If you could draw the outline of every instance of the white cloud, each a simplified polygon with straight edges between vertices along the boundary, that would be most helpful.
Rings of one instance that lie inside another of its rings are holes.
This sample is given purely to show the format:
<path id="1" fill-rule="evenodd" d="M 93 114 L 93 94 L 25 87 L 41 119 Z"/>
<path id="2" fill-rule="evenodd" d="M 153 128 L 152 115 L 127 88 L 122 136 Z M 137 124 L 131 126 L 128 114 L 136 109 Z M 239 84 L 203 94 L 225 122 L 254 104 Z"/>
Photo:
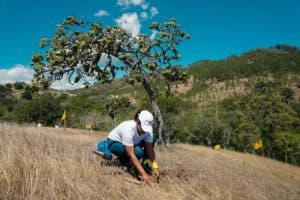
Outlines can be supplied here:
<path id="1" fill-rule="evenodd" d="M 109 16 L 110 14 L 105 10 L 97 10 L 99 11 L 95 13 L 94 16 L 96 17 Z"/>
<path id="2" fill-rule="evenodd" d="M 31 81 L 33 77 L 34 70 L 24 66 L 25 65 L 18 64 L 13 67 L 8 69 L 0 69 L 0 84 L 3 84 L 17 82 L 31 82 Z"/>
<path id="3" fill-rule="evenodd" d="M 72 90 L 82 88 L 86 87 L 85 86 L 85 80 L 91 85 L 93 85 L 97 81 L 95 77 L 83 75 L 85 79 L 80 79 L 79 82 L 75 83 L 74 84 L 75 77 L 79 74 L 75 72 L 70 79 L 71 82 L 69 82 L 69 75 L 71 74 L 65 73 L 63 76 L 61 80 L 55 81 L 52 82 L 50 88 L 58 90 Z"/>
<path id="4" fill-rule="evenodd" d="M 158 14 L 158 10 L 154 7 L 151 7 L 150 10 L 151 14 L 151 18 L 156 15 Z"/>
<path id="5" fill-rule="evenodd" d="M 140 33 L 141 25 L 139 21 L 139 20 L 138 16 L 136 12 L 132 13 L 124 13 L 120 18 L 116 19 L 117 24 L 122 28 L 133 35 L 136 35 Z"/>
<path id="6" fill-rule="evenodd" d="M 101 56 L 100 61 L 99 59 L 98 65 L 103 66 L 105 66 L 107 64 L 108 60 L 108 54 L 104 53 L 102 53 Z M 120 61 L 117 57 L 111 56 L 112 58 L 112 64 L 117 66 L 118 65 Z"/>
<path id="7" fill-rule="evenodd" d="M 146 12 L 142 12 L 140 15 L 141 18 L 145 20 L 149 19 L 148 18 L 148 14 Z"/>
<path id="8" fill-rule="evenodd" d="M 71 81 L 72 83 L 69 82 L 68 75 L 69 74 L 65 74 L 61 80 L 52 82 L 51 87 L 52 88 L 58 90 L 72 90 L 76 89 L 83 88 L 85 87 L 84 83 L 85 83 L 84 79 L 82 79 L 77 83 L 73 83 L 73 82 L 75 78 L 78 75 L 75 72 L 71 78 Z M 99 64 L 100 68 L 104 67 L 107 64 L 108 60 L 108 56 L 106 53 L 102 53 L 101 58 L 99 61 L 98 66 Z M 92 85 L 97 82 L 98 82 L 96 78 L 95 77 L 91 77 L 85 76 L 85 79 Z M 116 66 L 119 66 L 121 61 L 117 58 L 113 56 L 112 57 L 112 64 Z M 80 65 L 77 66 L 80 67 Z"/>
<path id="9" fill-rule="evenodd" d="M 67 81 L 62 80 L 60 81 L 56 81 L 51 84 L 51 88 L 53 89 L 60 90 L 72 90 L 76 89 L 83 88 L 86 86 L 81 83 L 77 83 L 73 85 L 71 84 Z"/>
<path id="10" fill-rule="evenodd" d="M 148 8 L 150 4 L 149 3 L 146 3 L 142 4 L 142 9 L 144 9 L 144 10 Z"/>
<path id="11" fill-rule="evenodd" d="M 143 0 L 118 0 L 117 3 L 118 5 L 126 8 L 130 7 L 131 5 L 136 6 L 142 6 L 142 7 L 146 5 L 144 4 L 148 4 Z"/>
<path id="12" fill-rule="evenodd" d="M 156 30 L 152 30 L 152 33 L 149 38 L 152 40 L 154 40 L 156 36 L 157 32 Z"/>
<path id="13" fill-rule="evenodd" d="M 85 87 L 84 82 L 84 80 L 81 80 L 77 83 L 72 84 L 72 83 L 69 82 L 67 74 L 63 76 L 63 77 L 60 81 L 56 81 L 52 82 L 51 86 L 50 87 L 57 90 L 72 90 L 76 89 L 83 88 Z M 88 82 L 91 83 L 92 86 L 95 81 L 95 79 L 93 78 L 87 78 Z M 71 80 L 72 82 L 72 79 Z"/>

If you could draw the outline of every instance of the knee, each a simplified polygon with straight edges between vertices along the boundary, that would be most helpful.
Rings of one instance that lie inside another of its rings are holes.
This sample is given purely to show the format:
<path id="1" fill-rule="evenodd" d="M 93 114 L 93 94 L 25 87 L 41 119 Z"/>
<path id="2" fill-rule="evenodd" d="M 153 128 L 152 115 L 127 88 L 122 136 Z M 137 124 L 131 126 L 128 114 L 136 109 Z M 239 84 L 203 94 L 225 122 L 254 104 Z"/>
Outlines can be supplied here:
<path id="1" fill-rule="evenodd" d="M 125 155 L 125 148 L 123 144 L 116 142 L 114 144 L 110 145 L 110 146 L 109 148 L 112 153 L 118 156 L 122 156 Z"/>

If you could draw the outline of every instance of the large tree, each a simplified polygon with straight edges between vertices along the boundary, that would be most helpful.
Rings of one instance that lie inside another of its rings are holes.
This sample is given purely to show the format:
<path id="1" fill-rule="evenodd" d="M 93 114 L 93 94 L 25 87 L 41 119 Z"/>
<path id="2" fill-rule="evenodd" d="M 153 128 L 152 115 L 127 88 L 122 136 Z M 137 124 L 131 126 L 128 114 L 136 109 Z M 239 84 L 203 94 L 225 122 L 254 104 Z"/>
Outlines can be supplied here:
<path id="1" fill-rule="evenodd" d="M 50 39 L 44 38 L 41 40 L 40 47 L 45 49 L 42 54 L 35 54 L 32 59 L 32 66 L 34 66 L 35 72 L 34 79 L 36 83 L 44 85 L 45 88 L 50 85 L 52 81 L 62 79 L 66 73 L 69 78 L 69 82 L 76 82 L 83 80 L 88 84 L 86 77 L 94 77 L 98 80 L 105 83 L 110 83 L 115 77 L 118 70 L 125 72 L 125 76 L 129 83 L 141 83 L 148 95 L 150 99 L 153 111 L 158 123 L 158 143 L 165 143 L 166 141 L 164 122 L 157 101 L 157 92 L 152 83 L 162 78 L 170 82 L 183 81 L 187 80 L 188 76 L 184 71 L 171 65 L 171 61 L 179 59 L 180 55 L 176 47 L 183 39 L 189 38 L 189 35 L 182 31 L 179 24 L 176 23 L 175 19 L 162 23 L 153 22 L 150 27 L 153 34 L 149 35 L 143 34 L 133 35 L 118 26 L 111 26 L 103 27 L 98 23 L 92 23 L 84 20 L 80 20 L 73 16 L 65 18 L 63 23 L 58 25 L 53 37 Z M 99 62 L 105 57 L 106 62 Z"/>

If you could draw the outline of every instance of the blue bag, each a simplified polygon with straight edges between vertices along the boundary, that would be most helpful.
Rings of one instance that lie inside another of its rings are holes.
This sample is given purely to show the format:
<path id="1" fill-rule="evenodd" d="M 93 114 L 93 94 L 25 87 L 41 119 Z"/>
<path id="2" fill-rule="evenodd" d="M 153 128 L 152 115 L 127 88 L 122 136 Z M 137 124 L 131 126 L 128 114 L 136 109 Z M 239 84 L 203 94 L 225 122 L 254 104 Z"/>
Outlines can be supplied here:
<path id="1" fill-rule="evenodd" d="M 97 151 L 103 152 L 104 153 L 103 158 L 110 160 L 113 158 L 111 157 L 113 157 L 111 152 L 109 148 L 109 144 L 107 140 L 103 140 L 99 142 L 97 147 Z"/>

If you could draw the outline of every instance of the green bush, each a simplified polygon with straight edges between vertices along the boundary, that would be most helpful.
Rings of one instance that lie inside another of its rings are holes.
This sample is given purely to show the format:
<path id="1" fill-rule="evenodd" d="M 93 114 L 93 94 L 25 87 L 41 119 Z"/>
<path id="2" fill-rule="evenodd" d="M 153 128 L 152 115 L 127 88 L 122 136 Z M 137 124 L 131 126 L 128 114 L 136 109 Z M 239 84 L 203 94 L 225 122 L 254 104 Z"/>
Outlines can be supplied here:
<path id="1" fill-rule="evenodd" d="M 5 106 L 1 106 L 0 109 L 0 119 L 4 118 L 2 117 L 5 116 L 7 112 L 8 112 L 6 107 Z"/>
<path id="2" fill-rule="evenodd" d="M 15 82 L 13 85 L 16 90 L 22 90 L 24 87 L 25 83 L 23 82 Z"/>
<path id="3" fill-rule="evenodd" d="M 22 92 L 21 97 L 24 99 L 31 100 L 32 99 L 32 95 L 31 91 L 27 90 L 24 90 L 26 91 Z"/>
<path id="4" fill-rule="evenodd" d="M 2 98 L 8 96 L 12 89 L 10 88 L 12 88 L 11 85 L 6 86 L 5 84 L 5 86 L 1 85 L 0 86 L 0 98 Z"/>
<path id="5" fill-rule="evenodd" d="M 300 137 L 295 133 L 283 132 L 279 132 L 275 134 L 274 149 L 276 158 L 282 161 L 287 162 L 294 164 L 300 164 L 300 151 L 299 147 Z"/>
<path id="6" fill-rule="evenodd" d="M 11 97 L 7 96 L 9 97 L 1 98 L 0 99 L 0 106 L 5 106 L 9 112 L 13 111 L 14 110 L 14 106 L 17 104 L 18 100 L 15 98 Z"/>
<path id="7" fill-rule="evenodd" d="M 40 123 L 45 126 L 53 126 L 54 124 L 60 116 L 62 112 L 62 108 L 60 106 L 60 102 L 56 99 L 53 97 L 49 95 L 38 98 L 37 98 L 31 101 L 20 101 L 16 106 L 13 112 L 17 122 L 22 123 L 26 122 L 31 123 Z"/>
<path id="8" fill-rule="evenodd" d="M 288 103 L 294 99 L 295 91 L 292 89 L 287 87 L 283 87 L 281 90 L 281 95 L 283 99 L 284 102 Z"/>

